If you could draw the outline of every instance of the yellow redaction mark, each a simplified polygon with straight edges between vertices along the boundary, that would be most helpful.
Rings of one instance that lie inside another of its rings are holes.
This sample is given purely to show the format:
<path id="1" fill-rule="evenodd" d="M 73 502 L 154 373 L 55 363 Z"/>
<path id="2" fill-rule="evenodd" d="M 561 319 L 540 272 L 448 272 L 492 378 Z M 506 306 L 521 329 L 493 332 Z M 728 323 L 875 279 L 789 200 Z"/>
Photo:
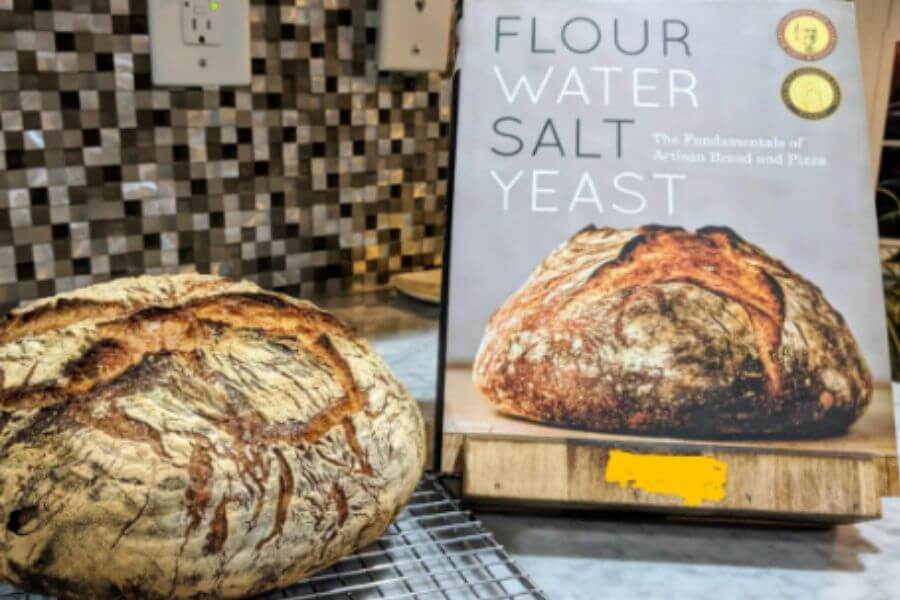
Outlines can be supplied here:
<path id="1" fill-rule="evenodd" d="M 680 497 L 686 506 L 700 506 L 704 501 L 717 502 L 725 498 L 725 486 L 727 479 L 727 463 L 707 456 L 691 456 L 640 454 L 616 450 L 610 450 L 604 479 L 611 483 L 618 483 L 623 490 L 631 484 L 633 488 L 643 490 L 649 493 L 669 495 Z"/>

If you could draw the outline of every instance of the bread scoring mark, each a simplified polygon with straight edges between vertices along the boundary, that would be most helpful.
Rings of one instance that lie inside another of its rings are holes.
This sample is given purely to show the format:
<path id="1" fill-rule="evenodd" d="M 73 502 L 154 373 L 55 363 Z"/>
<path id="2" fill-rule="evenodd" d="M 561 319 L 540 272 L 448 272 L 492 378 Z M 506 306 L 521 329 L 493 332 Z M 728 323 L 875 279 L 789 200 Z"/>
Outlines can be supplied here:
<path id="1" fill-rule="evenodd" d="M 357 334 L 353 328 L 331 314 L 313 307 L 291 303 L 274 295 L 263 292 L 241 292 L 221 294 L 200 299 L 186 303 L 183 308 L 196 312 L 197 317 L 212 320 L 220 320 L 230 325 L 269 330 L 293 330 L 300 329 L 318 334 L 328 333 L 351 339 Z"/>
<path id="2" fill-rule="evenodd" d="M 347 442 L 353 453 L 361 464 L 360 469 L 363 474 L 370 477 L 375 476 L 367 457 L 358 439 L 356 429 L 351 418 L 348 416 L 342 420 L 342 424 Z"/>
<path id="3" fill-rule="evenodd" d="M 338 526 L 343 526 L 349 515 L 349 508 L 346 494 L 341 486 L 337 482 L 333 482 L 330 494 L 330 499 L 335 506 L 337 514 L 337 518 Z"/>
<path id="4" fill-rule="evenodd" d="M 275 518 L 272 529 L 268 536 L 259 542 L 255 550 L 259 550 L 269 542 L 282 534 L 283 528 L 287 519 L 290 502 L 293 496 L 295 488 L 293 474 L 290 466 L 279 448 L 275 448 L 274 452 L 279 464 L 279 487 Z"/>
<path id="5" fill-rule="evenodd" d="M 659 288 L 653 287 L 648 287 L 644 288 L 632 288 L 625 290 L 623 296 L 616 305 L 613 311 L 616 315 L 614 326 L 614 332 L 617 338 L 621 341 L 625 341 L 624 328 L 624 320 L 627 315 L 627 309 L 632 302 L 645 296 L 650 294 L 655 302 L 660 314 L 668 315 L 672 315 L 672 308 L 668 303 L 664 293 Z"/>
<path id="6" fill-rule="evenodd" d="M 642 231 L 647 233 L 670 232 L 685 232 L 684 228 L 677 226 L 657 224 L 648 224 L 638 228 Z"/>
<path id="7" fill-rule="evenodd" d="M 740 304 L 748 314 L 756 341 L 758 355 L 768 380 L 768 392 L 776 396 L 782 388 L 782 369 L 777 357 L 785 318 L 784 295 L 777 281 L 763 269 L 748 262 L 740 245 L 744 242 L 732 231 L 723 227 L 705 228 L 702 234 L 695 235 L 678 228 L 645 228 L 624 245 L 618 257 L 597 267 L 579 294 L 594 292 L 607 296 L 624 290 L 657 284 L 680 282 L 697 286 Z M 561 312 L 575 297 L 573 293 L 560 305 L 556 313 Z"/>
<path id="8" fill-rule="evenodd" d="M 65 393 L 72 395 L 86 392 L 93 388 L 98 381 L 109 381 L 126 373 L 128 369 L 138 367 L 141 363 L 125 364 L 125 354 L 129 349 L 117 340 L 112 338 L 103 338 L 96 342 L 78 358 L 66 364 L 62 374 L 70 380 Z M 21 386 L 27 389 L 27 385 Z"/>
<path id="9" fill-rule="evenodd" d="M 29 336 L 40 335 L 47 332 L 62 329 L 87 320 L 109 320 L 121 317 L 136 309 L 136 303 L 132 302 L 75 297 L 62 297 L 36 306 L 18 309 L 6 316 L 0 324 L 0 344 L 9 342 Z M 180 291 L 182 295 L 192 294 L 202 289 L 221 287 L 230 283 L 229 280 L 219 277 L 197 277 L 195 281 L 190 281 L 190 276 L 179 276 Z M 175 278 L 170 278 L 169 288 L 166 292 L 166 297 L 174 304 L 177 300 Z"/>
<path id="10" fill-rule="evenodd" d="M 70 326 L 78 322 L 93 318 L 115 318 L 127 312 L 128 308 L 124 303 L 93 300 L 78 298 L 60 298 L 53 302 L 48 302 L 36 308 L 17 311 L 6 316 L 0 327 L 0 343 L 7 343 L 24 337 L 37 335 Z"/>
<path id="11" fill-rule="evenodd" d="M 73 402 L 68 413 L 76 422 L 85 427 L 92 427 L 114 438 L 147 443 L 156 455 L 165 458 L 170 458 L 165 449 L 161 432 L 140 420 L 133 418 L 126 413 L 115 399 L 106 400 L 106 412 L 102 417 L 91 413 L 92 404 Z M 139 371 L 143 364 L 133 368 Z"/>
<path id="12" fill-rule="evenodd" d="M 710 236 L 721 235 L 726 237 L 731 244 L 737 246 L 746 244 L 747 242 L 732 229 L 726 226 L 715 226 L 711 225 L 702 227 L 696 230 L 696 234 L 700 236 Z"/>
<path id="13" fill-rule="evenodd" d="M 227 508 L 230 498 L 225 495 L 217 505 L 211 522 L 209 526 L 205 544 L 203 550 L 206 555 L 218 554 L 222 549 L 228 537 L 228 521 Z"/>
<path id="14" fill-rule="evenodd" d="M 18 429 L 0 448 L 0 453 L 6 452 L 9 448 L 17 444 L 26 442 L 35 438 L 56 427 L 60 424 L 66 405 L 62 404 L 53 404 L 38 411 L 35 415 L 31 417 L 26 425 Z"/>
<path id="15" fill-rule="evenodd" d="M 242 481 L 251 494 L 255 493 L 257 497 L 256 505 L 250 520 L 250 528 L 255 527 L 263 509 L 270 470 L 268 456 L 260 452 L 250 452 L 249 460 L 244 453 L 239 451 L 231 457 L 239 467 Z M 247 478 L 251 480 L 247 484 Z"/>
<path id="16" fill-rule="evenodd" d="M 66 392 L 52 381 L 48 381 L 35 385 L 0 390 L 0 408 L 13 411 L 49 407 L 63 403 L 67 399 Z"/>
<path id="17" fill-rule="evenodd" d="M 128 532 L 135 523 L 142 518 L 150 503 L 151 494 L 153 493 L 155 484 L 155 468 L 146 492 L 144 501 L 136 514 L 123 525 L 114 541 L 110 547 L 111 551 L 115 548 L 121 540 Z"/>
<path id="18" fill-rule="evenodd" d="M 583 234 L 592 233 L 598 231 L 598 228 L 592 223 L 585 226 L 570 237 L 569 241 L 575 240 L 579 236 Z"/>
<path id="19" fill-rule="evenodd" d="M 188 470 L 188 485 L 185 491 L 185 507 L 189 520 L 185 534 L 189 534 L 199 526 L 212 497 L 211 484 L 214 471 L 209 447 L 202 438 L 193 443 Z"/>

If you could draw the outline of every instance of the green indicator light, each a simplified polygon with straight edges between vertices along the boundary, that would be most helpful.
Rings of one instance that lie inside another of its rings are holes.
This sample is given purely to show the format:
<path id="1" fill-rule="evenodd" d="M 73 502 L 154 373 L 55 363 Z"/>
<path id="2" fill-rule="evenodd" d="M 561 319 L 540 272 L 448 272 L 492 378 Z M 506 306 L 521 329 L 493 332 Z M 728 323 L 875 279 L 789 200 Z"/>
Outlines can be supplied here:
<path id="1" fill-rule="evenodd" d="M 220 7 L 220 3 L 215 1 L 212 2 L 211 1 L 209 5 L 211 9 L 211 10 L 215 11 L 219 9 Z"/>

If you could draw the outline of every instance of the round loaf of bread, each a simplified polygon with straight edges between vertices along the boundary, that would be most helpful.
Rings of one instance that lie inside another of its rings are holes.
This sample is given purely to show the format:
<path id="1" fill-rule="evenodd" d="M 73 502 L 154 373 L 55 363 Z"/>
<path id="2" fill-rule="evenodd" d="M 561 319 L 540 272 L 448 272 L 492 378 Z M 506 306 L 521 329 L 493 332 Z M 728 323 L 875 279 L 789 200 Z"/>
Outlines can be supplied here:
<path id="1" fill-rule="evenodd" d="M 76 599 L 125 598 L 237 598 L 287 586 L 379 537 L 413 492 L 425 462 L 425 429 L 419 407 L 372 349 L 351 328 L 310 303 L 213 276 L 181 275 L 122 279 L 35 302 L 9 315 L 0 330 L 0 577 L 26 589 Z"/>
<path id="2" fill-rule="evenodd" d="M 549 424 L 600 431 L 702 437 L 806 437 L 836 434 L 847 429 L 862 413 L 871 399 L 873 385 L 868 367 L 844 319 L 827 301 L 819 288 L 725 227 L 707 227 L 692 233 L 676 227 L 647 226 L 633 229 L 589 228 L 580 232 L 550 254 L 525 283 L 490 318 L 474 366 L 474 381 L 499 412 Z"/>

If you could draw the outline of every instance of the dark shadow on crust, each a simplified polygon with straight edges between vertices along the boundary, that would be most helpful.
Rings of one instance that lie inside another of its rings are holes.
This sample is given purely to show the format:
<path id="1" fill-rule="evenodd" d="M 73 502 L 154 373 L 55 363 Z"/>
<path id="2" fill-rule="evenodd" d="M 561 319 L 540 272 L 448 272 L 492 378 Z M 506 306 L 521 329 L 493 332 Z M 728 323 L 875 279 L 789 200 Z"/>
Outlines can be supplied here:
<path id="1" fill-rule="evenodd" d="M 543 420 L 504 412 L 492 407 L 495 413 L 504 418 L 546 426 L 562 430 L 569 430 L 603 434 L 622 435 L 645 437 L 679 438 L 692 441 L 760 441 L 765 440 L 782 441 L 826 439 L 843 435 L 849 430 L 853 422 L 837 418 L 825 420 L 819 423 L 788 427 L 777 431 L 767 432 L 726 432 L 705 430 L 697 428 L 667 427 L 654 427 L 639 431 L 625 428 L 592 428 L 573 422 Z M 850 411 L 838 411 L 847 416 Z"/>

